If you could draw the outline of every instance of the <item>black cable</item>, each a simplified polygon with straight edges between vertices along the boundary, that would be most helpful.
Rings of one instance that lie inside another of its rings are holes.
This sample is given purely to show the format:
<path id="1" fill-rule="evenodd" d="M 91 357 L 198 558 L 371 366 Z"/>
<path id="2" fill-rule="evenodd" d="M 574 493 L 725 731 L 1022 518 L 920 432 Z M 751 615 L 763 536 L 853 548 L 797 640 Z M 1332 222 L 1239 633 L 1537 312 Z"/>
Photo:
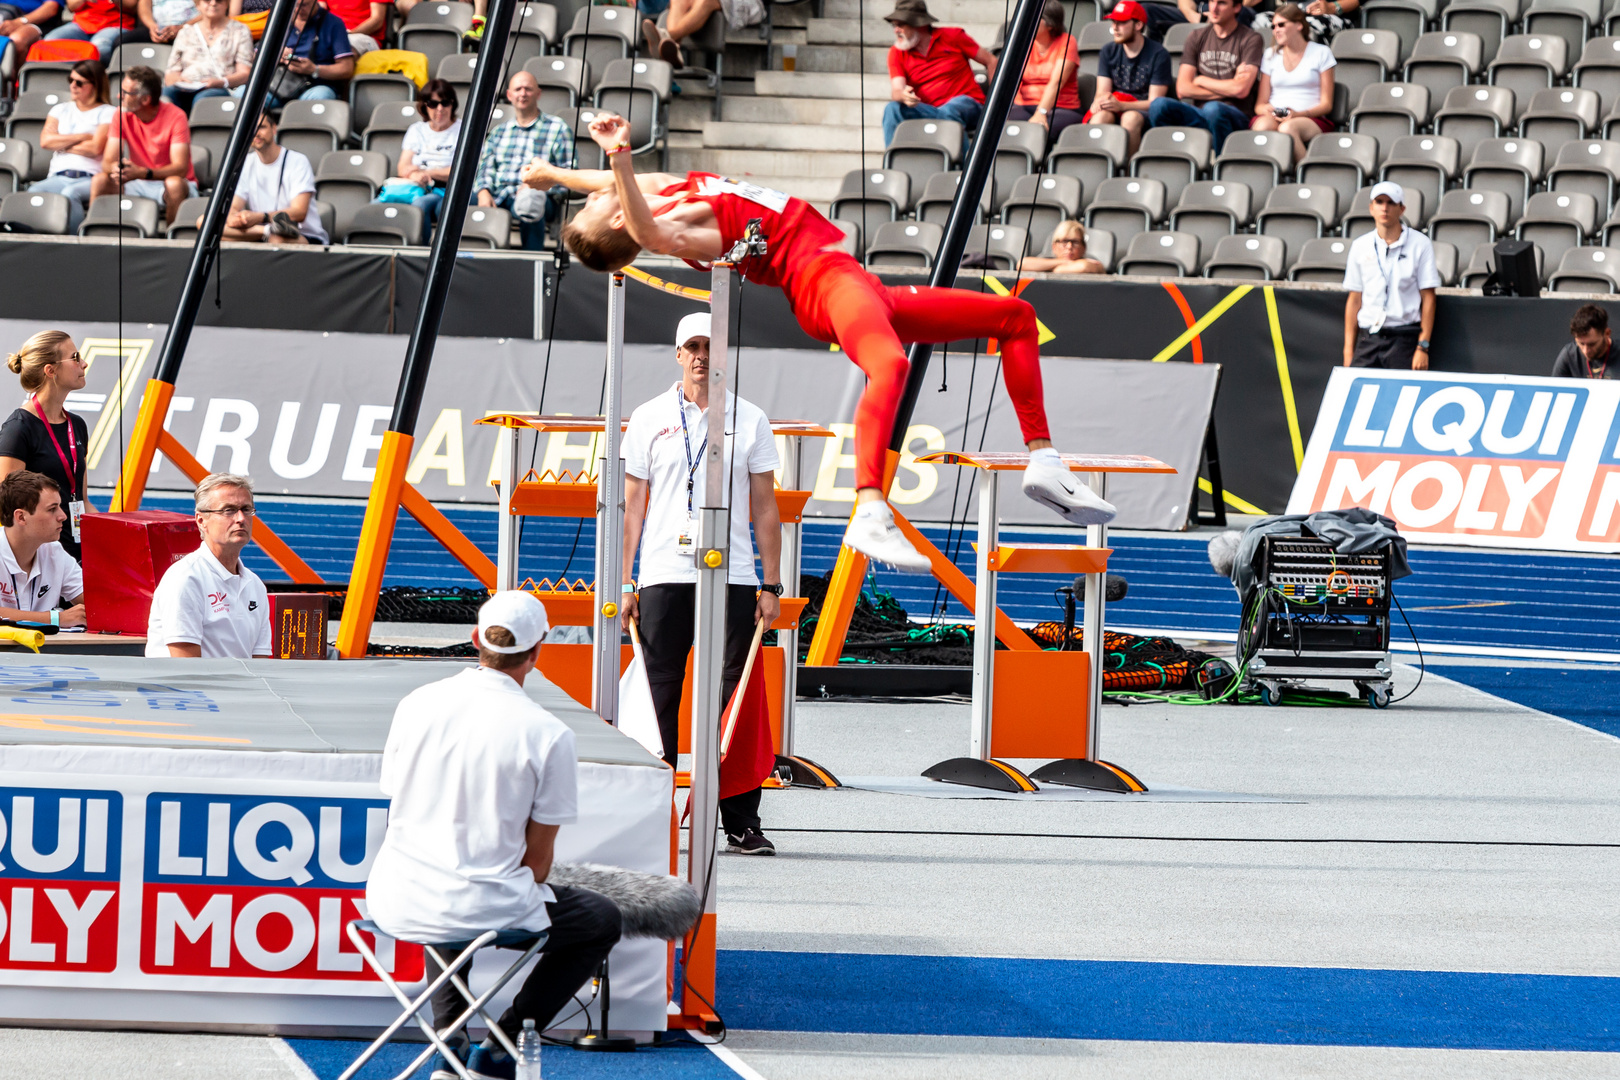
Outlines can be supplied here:
<path id="1" fill-rule="evenodd" d="M 1395 593 L 1391 583 L 1390 588 L 1390 595 L 1401 615 L 1416 648 L 1418 654 L 1420 674 L 1417 683 L 1408 691 L 1399 697 L 1393 699 L 1389 704 L 1398 703 L 1413 695 L 1421 685 L 1426 671 L 1426 664 L 1419 640 Z"/>
<path id="2" fill-rule="evenodd" d="M 1281 844 L 1380 846 L 1426 846 L 1620 849 L 1620 842 L 1587 842 L 1437 839 L 1366 838 L 1340 837 L 1259 837 L 1171 836 L 1144 834 L 1086 834 L 944 830 L 797 828 L 773 826 L 773 832 L 788 833 L 965 837 L 979 837 L 1003 839 L 1053 839 L 1187 843 Z"/>

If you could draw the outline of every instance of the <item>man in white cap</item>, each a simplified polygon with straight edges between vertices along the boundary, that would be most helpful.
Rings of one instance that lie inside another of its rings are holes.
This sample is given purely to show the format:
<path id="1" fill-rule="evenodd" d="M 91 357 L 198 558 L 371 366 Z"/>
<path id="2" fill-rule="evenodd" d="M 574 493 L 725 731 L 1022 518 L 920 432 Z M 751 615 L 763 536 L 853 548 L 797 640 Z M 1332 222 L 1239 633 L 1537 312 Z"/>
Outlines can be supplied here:
<path id="1" fill-rule="evenodd" d="M 676 356 L 683 378 L 632 413 L 623 438 L 626 479 L 622 609 L 625 626 L 637 622 L 666 762 L 676 765 L 680 705 L 687 657 L 694 638 L 698 512 L 704 506 L 710 314 L 703 312 L 684 316 L 676 331 Z M 773 474 L 780 465 L 769 421 L 762 409 L 727 392 L 726 453 L 731 513 L 723 700 L 728 700 L 739 681 L 757 620 L 773 623 L 779 614 L 781 534 Z M 759 789 L 721 800 L 719 809 L 730 852 L 774 856 L 774 845 L 762 834 Z M 760 572 L 756 574 L 750 520 L 759 546 Z M 633 572 L 638 546 L 641 552 L 639 587 Z"/>
<path id="2" fill-rule="evenodd" d="M 1397 184 L 1384 180 L 1371 188 L 1371 212 L 1376 228 L 1356 238 L 1350 246 L 1344 280 L 1348 294 L 1345 315 L 1344 366 L 1426 370 L 1429 366 L 1430 340 L 1434 323 L 1436 290 L 1441 285 L 1431 241 L 1426 235 L 1403 226 L 1404 190 Z"/>
<path id="3" fill-rule="evenodd" d="M 577 761 L 573 731 L 524 693 L 525 677 L 534 669 L 549 625 L 544 607 L 531 593 L 503 590 L 483 605 L 472 640 L 478 646 L 479 665 L 413 691 L 398 705 L 383 753 L 379 785 L 391 801 L 388 829 L 369 876 L 366 895 L 369 917 L 395 939 L 427 944 L 468 941 L 487 930 L 503 931 L 497 946 L 526 948 L 541 931 L 549 933 L 540 958 L 498 1023 L 515 1043 L 527 1018 L 543 1030 L 599 966 L 620 936 L 621 916 L 612 900 L 582 888 L 547 885 L 558 828 L 577 818 Z M 492 1037 L 471 1048 L 463 1034 L 455 1047 L 473 1077 L 512 1080 L 516 1064 Z M 465 1008 L 465 1000 L 448 984 L 433 1000 L 434 1024 L 443 1030 Z M 434 1058 L 433 1080 L 457 1080 L 450 1063 Z M 440 970 L 428 957 L 428 979 Z"/>

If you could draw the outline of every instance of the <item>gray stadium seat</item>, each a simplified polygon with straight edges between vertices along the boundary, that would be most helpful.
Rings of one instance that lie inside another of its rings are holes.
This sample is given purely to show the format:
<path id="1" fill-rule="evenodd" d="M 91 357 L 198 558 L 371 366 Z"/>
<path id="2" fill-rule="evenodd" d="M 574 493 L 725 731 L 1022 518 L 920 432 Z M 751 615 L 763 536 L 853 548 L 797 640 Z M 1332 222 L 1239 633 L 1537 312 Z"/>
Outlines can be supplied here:
<path id="1" fill-rule="evenodd" d="M 1199 239 L 1191 234 L 1172 231 L 1152 231 L 1138 234 L 1132 238 L 1124 258 L 1120 261 L 1119 273 L 1163 277 L 1189 277 L 1194 275 L 1199 259 Z"/>
<path id="2" fill-rule="evenodd" d="M 1157 179 L 1165 183 L 1167 200 L 1173 204 L 1179 197 L 1182 190 L 1209 168 L 1213 145 L 1211 133 L 1201 128 L 1167 126 L 1149 129 L 1144 134 L 1136 155 L 1131 160 L 1131 175 Z"/>
<path id="3" fill-rule="evenodd" d="M 70 89 L 69 74 L 72 64 L 65 62 L 47 62 L 38 61 L 24 63 L 19 70 L 19 89 L 20 93 L 39 92 L 55 92 L 67 97 Z"/>
<path id="4" fill-rule="evenodd" d="M 943 234 L 943 227 L 929 222 L 915 221 L 894 221 L 880 225 L 865 253 L 868 267 L 909 267 L 926 269 L 931 268 Z"/>
<path id="5" fill-rule="evenodd" d="M 1113 234 L 1116 245 L 1127 244 L 1136 233 L 1149 231 L 1166 216 L 1166 200 L 1165 185 L 1157 179 L 1117 177 L 1103 181 L 1087 210 L 1085 223 L 1089 231 L 1093 227 L 1103 229 Z"/>
<path id="6" fill-rule="evenodd" d="M 1375 228 L 1375 222 L 1371 213 L 1371 186 L 1355 193 L 1350 204 L 1341 207 L 1340 230 L 1342 236 L 1347 239 L 1353 239 Z M 1408 190 L 1405 194 L 1405 201 L 1402 219 L 1404 224 L 1416 229 L 1432 207 L 1426 203 L 1423 194 L 1416 190 Z"/>
<path id="7" fill-rule="evenodd" d="M 530 60 L 543 55 L 557 42 L 559 33 L 559 14 L 557 8 L 548 3 L 526 2 L 519 8 L 508 46 L 508 55 L 503 60 L 503 69 L 520 70 Z"/>
<path id="8" fill-rule="evenodd" d="M 1496 57 L 1500 44 L 1520 18 L 1520 0 L 1452 0 L 1441 13 L 1441 29 L 1448 31 L 1460 30 L 1477 34 L 1482 40 L 1484 61 L 1488 64 Z"/>
<path id="9" fill-rule="evenodd" d="M 437 78 L 444 80 L 458 87 L 458 94 L 464 99 L 467 95 L 466 87 L 470 87 L 480 54 L 476 53 L 457 53 L 442 57 L 434 73 Z"/>
<path id="10" fill-rule="evenodd" d="M 423 212 L 412 205 L 390 203 L 372 203 L 358 209 L 351 218 L 348 228 L 343 234 L 343 243 L 354 245 L 393 246 L 418 246 L 423 242 Z"/>
<path id="11" fill-rule="evenodd" d="M 304 154 L 312 164 L 320 161 L 325 154 L 338 149 L 346 143 L 351 127 L 348 103 L 341 101 L 310 101 L 297 100 L 286 103 L 283 107 L 277 133 L 277 143 Z"/>
<path id="12" fill-rule="evenodd" d="M 829 217 L 860 223 L 863 236 L 873 237 L 881 224 L 899 219 L 910 207 L 910 178 L 905 172 L 897 170 L 853 170 L 844 177 L 840 191 L 830 205 Z"/>
<path id="13" fill-rule="evenodd" d="M 59 194 L 49 193 L 15 192 L 0 198 L 0 223 L 12 223 L 27 227 L 36 233 L 62 235 L 68 232 L 70 214 L 67 197 Z"/>
<path id="14" fill-rule="evenodd" d="M 130 196 L 105 195 L 94 199 L 79 228 L 79 236 L 116 236 L 120 234 L 132 238 L 151 238 L 159 233 L 161 208 L 155 200 Z"/>
<path id="15" fill-rule="evenodd" d="M 1443 106 L 1434 116 L 1434 133 L 1457 139 L 1464 160 L 1470 159 L 1475 147 L 1483 140 L 1500 137 L 1513 127 L 1514 101 L 1513 92 L 1505 87 L 1473 85 L 1454 89 L 1448 94 Z"/>
<path id="16" fill-rule="evenodd" d="M 320 159 L 316 175 L 317 198 L 331 206 L 336 220 L 336 230 L 328 234 L 334 239 L 346 235 L 358 211 L 371 203 L 390 174 L 386 156 L 378 151 L 337 150 L 329 152 Z"/>
<path id="17" fill-rule="evenodd" d="M 22 190 L 28 182 L 31 171 L 31 164 L 34 148 L 28 143 L 20 138 L 0 138 L 0 195 Z"/>
<path id="18" fill-rule="evenodd" d="M 1620 37 L 1605 37 L 1588 40 L 1574 69 L 1573 82 L 1575 86 L 1595 90 L 1600 96 L 1600 113 L 1606 115 L 1620 103 Z"/>
<path id="19" fill-rule="evenodd" d="M 575 57 L 553 55 L 534 58 L 524 64 L 522 69 L 534 76 L 540 88 L 539 107 L 543 112 L 555 114 L 566 108 L 575 108 L 592 100 L 591 93 L 593 82 L 590 67 L 585 61 Z"/>
<path id="20" fill-rule="evenodd" d="M 1461 162 L 1459 144 L 1448 136 L 1420 135 L 1398 139 L 1381 173 L 1381 179 L 1399 183 L 1405 190 L 1422 192 L 1424 206 L 1432 210 L 1436 207 L 1442 194 L 1459 175 Z M 1427 223 L 1420 219 L 1417 224 L 1422 227 Z"/>
<path id="21" fill-rule="evenodd" d="M 1101 182 L 1117 175 L 1125 165 L 1128 149 L 1128 135 L 1120 125 L 1083 124 L 1068 126 L 1060 135 L 1049 155 L 1047 170 L 1055 175 L 1071 176 L 1082 182 L 1082 205 L 1088 205 Z"/>
<path id="22" fill-rule="evenodd" d="M 1235 181 L 1246 185 L 1255 199 L 1263 202 L 1272 188 L 1281 183 L 1292 174 L 1294 146 L 1292 138 L 1279 132 L 1235 131 L 1229 135 L 1213 165 L 1214 179 Z"/>
<path id="23" fill-rule="evenodd" d="M 1011 270 L 1017 268 L 1025 256 L 1036 253 L 1028 248 L 1028 235 L 1025 230 L 1017 226 L 997 224 L 977 225 L 970 231 L 964 250 L 967 255 L 980 254 L 988 255 L 996 264 L 997 269 Z"/>
<path id="24" fill-rule="evenodd" d="M 228 97 L 213 97 L 194 100 L 189 120 L 192 147 L 203 147 L 208 150 L 211 163 L 223 163 L 231 132 L 241 105 L 236 99 Z M 212 186 L 212 175 L 206 179 L 199 173 L 198 177 L 200 186 Z"/>
<path id="25" fill-rule="evenodd" d="M 1306 240 L 1323 236 L 1338 220 L 1338 199 L 1334 189 L 1325 185 L 1292 184 L 1279 186 L 1271 192 L 1264 207 L 1256 217 L 1257 233 L 1280 237 L 1287 247 L 1287 260 L 1290 264 L 1297 258 Z"/>
<path id="26" fill-rule="evenodd" d="M 1400 66 L 1401 44 L 1398 34 L 1390 30 L 1346 28 L 1334 36 L 1331 48 L 1337 63 L 1334 69 L 1335 85 L 1344 85 L 1346 102 L 1358 103 L 1367 87 L 1390 80 Z M 1344 117 L 1336 117 L 1341 123 Z"/>
<path id="27" fill-rule="evenodd" d="M 1585 193 L 1569 193 L 1541 192 L 1532 196 L 1515 230 L 1517 239 L 1532 241 L 1545 255 L 1545 264 L 1558 265 L 1564 252 L 1580 246 L 1595 232 L 1601 215 L 1595 199 Z"/>
<path id="28" fill-rule="evenodd" d="M 1283 276 L 1287 248 L 1279 238 L 1259 235 L 1231 235 L 1219 238 L 1205 265 L 1206 277 L 1215 278 L 1258 280 L 1276 280 Z"/>
<path id="29" fill-rule="evenodd" d="M 174 222 L 166 227 L 165 236 L 170 240 L 194 242 L 198 231 L 196 222 L 205 213 L 210 199 L 206 196 L 188 197 L 180 203 Z"/>
<path id="30" fill-rule="evenodd" d="M 1247 226 L 1251 212 L 1251 193 L 1246 186 L 1233 180 L 1196 181 L 1185 188 L 1170 216 L 1170 229 L 1199 237 L 1201 253 L 1206 257 L 1213 255 L 1218 241 L 1223 237 L 1236 233 Z M 1201 271 L 1204 266 L 1200 263 L 1192 268 Z"/>
<path id="31" fill-rule="evenodd" d="M 1296 171 L 1299 182 L 1315 185 L 1326 184 L 1334 189 L 1342 205 L 1371 179 L 1377 175 L 1379 144 L 1372 136 L 1340 132 L 1323 134 L 1308 143 L 1306 156 L 1299 164 Z"/>
<path id="32" fill-rule="evenodd" d="M 1103 267 L 1105 273 L 1113 273 L 1117 244 L 1114 234 L 1106 230 L 1087 228 L 1085 232 L 1086 248 L 1086 257 L 1098 261 Z"/>
<path id="33" fill-rule="evenodd" d="M 474 13 L 473 5 L 452 0 L 429 0 L 412 8 L 398 33 L 399 49 L 421 53 L 426 57 L 428 70 L 434 72 L 445 57 L 459 54 L 462 50 L 462 37 L 471 26 Z"/>
<path id="34" fill-rule="evenodd" d="M 563 35 L 561 54 L 585 60 L 592 72 L 602 73 L 611 60 L 634 57 L 640 32 L 638 15 L 636 9 L 594 5 L 578 10 L 571 28 Z M 594 93 L 595 85 L 587 87 L 588 93 Z"/>
<path id="35" fill-rule="evenodd" d="M 643 153 L 662 146 L 667 160 L 668 105 L 673 85 L 673 68 L 664 61 L 648 59 L 621 59 L 608 63 L 597 86 L 594 97 L 594 106 L 625 116 L 631 125 L 630 139 L 634 153 Z"/>
<path id="36" fill-rule="evenodd" d="M 1555 35 L 1565 40 L 1569 56 L 1577 56 L 1585 42 L 1594 32 L 1594 27 L 1601 28 L 1604 0 L 1532 0 L 1524 13 L 1522 23 L 1524 32 L 1533 35 Z"/>
<path id="37" fill-rule="evenodd" d="M 1549 287 L 1552 292 L 1601 293 L 1620 293 L 1620 249 L 1605 247 L 1581 247 L 1565 253 L 1556 271 L 1550 276 Z"/>
<path id="38" fill-rule="evenodd" d="M 414 103 L 417 87 L 411 79 L 398 73 L 387 72 L 356 75 L 350 80 L 348 89 L 351 123 L 351 136 L 363 136 L 364 128 L 379 106 L 387 104 L 401 105 Z"/>
<path id="39" fill-rule="evenodd" d="M 1504 39 L 1496 58 L 1488 66 L 1488 80 L 1491 85 L 1513 90 L 1514 96 L 1513 124 L 1528 109 L 1530 100 L 1537 91 L 1554 86 L 1568 70 L 1567 45 L 1562 38 L 1552 35 L 1518 34 Z"/>
<path id="40" fill-rule="evenodd" d="M 465 249 L 505 249 L 509 246 L 512 220 L 508 211 L 495 207 L 469 206 L 466 210 L 463 223 L 463 231 L 459 246 Z"/>
<path id="41" fill-rule="evenodd" d="M 1620 174 L 1620 143 L 1593 139 L 1567 143 L 1560 148 L 1554 166 L 1547 171 L 1546 182 L 1549 190 L 1557 192 L 1585 192 L 1596 199 L 1602 212 L 1606 213 L 1615 206 L 1616 181 Z"/>
<path id="42" fill-rule="evenodd" d="M 1481 242 L 1493 242 L 1508 229 L 1510 208 L 1508 196 L 1499 191 L 1473 191 L 1466 189 L 1455 189 L 1444 194 L 1437 212 L 1430 218 L 1429 231 L 1432 240 L 1443 240 L 1462 250 L 1470 251 Z"/>
<path id="43" fill-rule="evenodd" d="M 1288 270 L 1289 280 L 1321 283 L 1342 284 L 1348 259 L 1348 254 L 1351 241 L 1347 239 L 1329 237 L 1309 240 L 1302 247 L 1298 258 Z"/>
<path id="44" fill-rule="evenodd" d="M 365 150 L 383 154 L 388 164 L 388 173 L 392 173 L 397 166 L 404 132 L 421 119 L 413 103 L 391 102 L 376 105 L 362 136 L 362 145 Z"/>
<path id="45" fill-rule="evenodd" d="M 1183 23 L 1170 26 L 1166 31 L 1163 42 L 1164 46 L 1172 58 L 1172 76 L 1174 76 L 1174 68 L 1178 64 L 1187 40 L 1198 27 L 1194 24 Z"/>
<path id="46" fill-rule="evenodd" d="M 1442 286 L 1451 287 L 1457 282 L 1459 257 L 1457 249 L 1449 243 L 1431 241 L 1435 259 L 1436 270 L 1441 280 Z"/>
<path id="47" fill-rule="evenodd" d="M 1424 85 L 1429 91 L 1431 100 L 1443 100 L 1452 88 L 1470 83 L 1481 71 L 1483 64 L 1483 45 L 1478 35 L 1464 32 L 1436 32 L 1423 34 L 1417 41 L 1403 71 L 1403 81 Z"/>
<path id="48" fill-rule="evenodd" d="M 123 72 L 137 66 L 147 66 L 162 75 L 168 66 L 172 45 L 150 42 L 126 42 L 116 47 L 109 58 L 107 65 L 107 71 L 115 93 Z"/>
<path id="49" fill-rule="evenodd" d="M 1031 175 L 1018 178 L 1001 212 L 1001 222 L 1021 226 L 1030 234 L 1032 252 L 1044 253 L 1049 249 L 1051 236 L 1057 225 L 1066 219 L 1079 219 L 1082 192 L 1080 181 L 1068 176 Z"/>
<path id="50" fill-rule="evenodd" d="M 864 247 L 863 238 L 858 223 L 832 218 L 832 224 L 839 228 L 844 234 L 844 247 L 847 253 L 859 260 L 864 258 Z"/>
<path id="51" fill-rule="evenodd" d="M 1029 122 L 1012 121 L 1004 124 L 997 143 L 992 176 L 992 210 L 999 210 L 1011 194 L 1013 185 L 1018 178 L 1034 173 L 1044 160 L 1047 140 L 1047 129 Z"/>
<path id="52" fill-rule="evenodd" d="M 1387 154 L 1387 150 L 1398 137 L 1414 134 L 1429 121 L 1429 97 L 1426 88 L 1418 84 L 1380 83 L 1365 88 L 1350 121 L 1351 131 L 1377 137 L 1381 149 L 1380 162 Z"/>
<path id="53" fill-rule="evenodd" d="M 28 143 L 31 149 L 29 174 L 24 177 L 29 181 L 42 179 L 47 175 L 51 153 L 42 149 L 40 137 L 50 109 L 71 99 L 67 94 L 54 91 L 38 91 L 20 94 L 15 100 L 5 128 L 5 138 L 20 139 Z"/>
<path id="54" fill-rule="evenodd" d="M 920 189 L 929 177 L 941 171 L 949 171 L 959 166 L 964 129 L 958 121 L 942 119 L 905 120 L 897 127 L 894 138 L 884 152 L 883 169 L 900 169 L 910 174 L 913 190 Z"/>
<path id="55" fill-rule="evenodd" d="M 943 226 L 947 223 L 949 215 L 962 174 L 955 170 L 931 175 L 924 183 L 922 193 L 914 202 L 914 212 L 917 219 Z M 989 213 L 989 190 L 981 192 L 980 219 L 987 220 Z"/>
<path id="56" fill-rule="evenodd" d="M 1362 24 L 1370 29 L 1388 30 L 1397 34 L 1401 45 L 1400 59 L 1402 63 L 1412 56 L 1417 42 L 1423 33 L 1438 18 L 1438 0 L 1370 0 L 1361 7 Z"/>
<path id="57" fill-rule="evenodd" d="M 1103 47 L 1113 41 L 1110 24 L 1106 21 L 1094 22 L 1081 27 L 1075 38 L 1078 54 L 1079 72 L 1094 75 L 1098 74 L 1098 57 Z"/>
<path id="58" fill-rule="evenodd" d="M 1530 194 L 1540 181 L 1545 169 L 1545 154 L 1540 142 L 1521 138 L 1485 140 L 1477 147 L 1463 177 L 1463 187 L 1483 191 L 1502 191 L 1510 200 L 1509 220 L 1514 221 L 1522 214 Z"/>

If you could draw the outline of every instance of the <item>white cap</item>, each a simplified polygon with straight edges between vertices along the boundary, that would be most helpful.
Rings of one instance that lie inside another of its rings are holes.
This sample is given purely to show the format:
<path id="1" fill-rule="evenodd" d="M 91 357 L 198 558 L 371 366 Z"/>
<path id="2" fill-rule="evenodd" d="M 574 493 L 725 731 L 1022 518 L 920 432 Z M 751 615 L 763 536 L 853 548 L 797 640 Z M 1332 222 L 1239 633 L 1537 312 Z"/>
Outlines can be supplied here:
<path id="1" fill-rule="evenodd" d="M 509 654 L 527 652 L 543 639 L 549 629 L 549 621 L 544 605 L 532 594 L 518 589 L 496 592 L 480 609 L 478 623 L 479 636 L 482 647 L 494 653 Z M 488 641 L 487 632 L 492 627 L 502 627 L 513 635 L 515 642 L 510 646 L 498 646 Z"/>
<path id="2" fill-rule="evenodd" d="M 680 348 L 695 337 L 709 338 L 711 334 L 711 317 L 709 311 L 691 313 L 681 319 L 677 329 L 675 341 L 676 347 Z"/>
<path id="3" fill-rule="evenodd" d="M 1395 204 L 1404 206 L 1404 190 L 1399 184 L 1388 181 L 1382 181 L 1372 187 L 1369 197 L 1370 202 L 1375 201 L 1380 196 L 1386 196 Z"/>

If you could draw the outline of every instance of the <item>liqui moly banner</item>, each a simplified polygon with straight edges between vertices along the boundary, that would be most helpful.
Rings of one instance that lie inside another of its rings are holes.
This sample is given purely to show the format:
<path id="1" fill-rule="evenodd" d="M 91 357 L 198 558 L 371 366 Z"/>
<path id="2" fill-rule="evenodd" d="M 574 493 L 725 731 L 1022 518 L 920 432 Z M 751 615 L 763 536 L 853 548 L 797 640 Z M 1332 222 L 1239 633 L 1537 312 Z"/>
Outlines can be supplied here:
<path id="1" fill-rule="evenodd" d="M 1340 368 L 1333 372 L 1288 507 L 1289 514 L 1361 506 L 1393 518 L 1412 541 L 1539 549 L 1620 552 L 1620 383 L 1521 376 L 1469 376 Z"/>

